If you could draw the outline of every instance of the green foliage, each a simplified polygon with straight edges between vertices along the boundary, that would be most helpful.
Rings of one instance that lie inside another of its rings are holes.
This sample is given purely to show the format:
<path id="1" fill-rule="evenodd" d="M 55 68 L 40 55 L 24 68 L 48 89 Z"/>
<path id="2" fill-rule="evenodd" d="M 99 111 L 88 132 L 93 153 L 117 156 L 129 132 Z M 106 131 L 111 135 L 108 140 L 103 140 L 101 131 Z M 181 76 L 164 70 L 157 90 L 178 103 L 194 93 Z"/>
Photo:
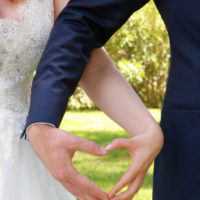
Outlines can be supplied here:
<path id="1" fill-rule="evenodd" d="M 127 23 L 114 35 L 107 44 L 106 48 L 108 52 L 111 56 L 116 65 L 123 74 L 139 95 L 145 104 L 149 107 L 160 107 L 163 100 L 166 85 L 166 81 L 168 69 L 168 63 L 170 55 L 169 46 L 168 35 L 164 24 L 162 20 L 153 3 L 151 2 L 139 11 L 133 15 L 131 17 Z"/>
<path id="2" fill-rule="evenodd" d="M 170 53 L 169 46 L 168 35 L 164 24 L 153 2 L 150 2 L 143 8 L 130 17 L 126 24 L 117 32 L 113 36 L 106 45 L 105 47 L 115 64 L 136 91 L 145 104 L 145 105 L 149 107 L 153 107 L 157 108 L 161 106 L 164 96 L 164 92 L 165 92 Z M 76 93 L 72 98 L 69 106 L 75 108 L 86 108 L 84 107 L 92 108 L 96 106 L 90 100 L 85 98 L 83 93 L 79 87 Z M 77 104 L 73 104 L 76 100 Z"/>

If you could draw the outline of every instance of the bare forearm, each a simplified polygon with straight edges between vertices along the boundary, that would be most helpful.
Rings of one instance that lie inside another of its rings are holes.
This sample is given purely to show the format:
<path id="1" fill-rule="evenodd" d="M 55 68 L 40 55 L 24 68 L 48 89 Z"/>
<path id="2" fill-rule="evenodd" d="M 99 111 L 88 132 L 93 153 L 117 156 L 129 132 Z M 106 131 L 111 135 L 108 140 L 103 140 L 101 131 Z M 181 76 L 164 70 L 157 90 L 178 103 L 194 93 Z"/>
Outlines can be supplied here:
<path id="1" fill-rule="evenodd" d="M 103 49 L 95 49 L 91 55 L 91 59 L 86 68 L 83 76 L 80 82 L 81 87 L 85 90 L 88 96 L 95 102 L 97 106 L 101 109 L 112 119 L 125 129 L 129 133 L 133 136 L 139 133 L 143 133 L 145 131 L 149 129 L 159 129 L 159 127 L 155 120 L 152 117 L 145 106 L 132 88 L 121 74 L 116 68 L 111 60 L 107 54 Z"/>

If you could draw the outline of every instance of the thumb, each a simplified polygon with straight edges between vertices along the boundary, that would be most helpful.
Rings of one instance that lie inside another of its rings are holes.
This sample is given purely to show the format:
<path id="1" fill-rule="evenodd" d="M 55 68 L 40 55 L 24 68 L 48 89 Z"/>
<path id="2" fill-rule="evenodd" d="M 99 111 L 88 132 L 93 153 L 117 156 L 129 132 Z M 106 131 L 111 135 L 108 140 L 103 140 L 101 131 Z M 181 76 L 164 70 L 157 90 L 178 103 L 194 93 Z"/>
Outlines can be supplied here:
<path id="1" fill-rule="evenodd" d="M 120 148 L 124 148 L 127 149 L 128 148 L 129 140 L 130 139 L 120 138 L 118 139 L 113 140 L 110 144 L 105 147 L 106 150 L 109 151 L 113 151 Z"/>
<path id="2" fill-rule="evenodd" d="M 101 156 L 105 155 L 107 152 L 105 148 L 92 141 L 85 139 L 82 138 L 78 141 L 76 150 L 92 154 L 92 155 Z"/>

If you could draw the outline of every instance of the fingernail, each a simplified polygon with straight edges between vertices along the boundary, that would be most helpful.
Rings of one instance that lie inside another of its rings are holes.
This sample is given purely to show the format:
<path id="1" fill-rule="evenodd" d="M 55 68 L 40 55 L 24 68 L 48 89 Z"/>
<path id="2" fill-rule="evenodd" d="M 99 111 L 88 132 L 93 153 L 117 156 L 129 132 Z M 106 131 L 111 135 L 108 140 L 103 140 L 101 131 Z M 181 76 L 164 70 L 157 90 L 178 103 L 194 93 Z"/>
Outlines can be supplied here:
<path id="1" fill-rule="evenodd" d="M 103 147 L 101 147 L 101 153 L 106 153 L 107 152 L 105 148 Z"/>
<path id="2" fill-rule="evenodd" d="M 111 148 L 112 144 L 110 144 L 106 146 L 105 149 L 107 150 Z"/>

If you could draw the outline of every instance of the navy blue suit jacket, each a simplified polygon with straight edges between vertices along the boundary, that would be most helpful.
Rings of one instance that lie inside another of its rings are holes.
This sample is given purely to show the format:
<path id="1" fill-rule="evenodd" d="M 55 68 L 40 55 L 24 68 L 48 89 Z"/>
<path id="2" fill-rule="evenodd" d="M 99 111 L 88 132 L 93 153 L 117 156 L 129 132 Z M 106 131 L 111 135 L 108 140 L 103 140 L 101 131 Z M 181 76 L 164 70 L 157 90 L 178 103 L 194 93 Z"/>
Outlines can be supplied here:
<path id="1" fill-rule="evenodd" d="M 200 200 L 200 89 L 200 0 L 154 0 L 166 25 L 170 37 L 171 53 L 171 61 L 165 97 L 162 110 L 161 125 L 165 138 L 164 147 L 158 156 L 155 161 L 154 176 L 154 189 L 153 200 Z M 80 79 L 86 65 L 89 59 L 91 50 L 103 46 L 114 32 L 120 28 L 133 12 L 137 10 L 147 3 L 149 0 L 71 0 L 58 17 L 56 21 L 43 55 L 40 62 L 32 85 L 31 102 L 26 124 L 22 137 L 25 136 L 25 130 L 31 124 L 38 122 L 45 122 L 53 124 L 58 128 L 65 112 L 68 100 L 73 93 Z"/>
<path id="2" fill-rule="evenodd" d="M 123 25 L 132 13 L 142 7 L 149 0 L 72 0 L 60 14 L 55 23 L 48 42 L 36 72 L 33 82 L 31 94 L 31 100 L 29 112 L 25 128 L 21 137 L 26 136 L 25 131 L 27 127 L 31 124 L 39 122 L 45 122 L 53 124 L 58 128 L 66 110 L 67 103 L 69 98 L 73 93 L 80 79 L 86 65 L 89 59 L 91 50 L 103 46 L 113 33 Z"/>

